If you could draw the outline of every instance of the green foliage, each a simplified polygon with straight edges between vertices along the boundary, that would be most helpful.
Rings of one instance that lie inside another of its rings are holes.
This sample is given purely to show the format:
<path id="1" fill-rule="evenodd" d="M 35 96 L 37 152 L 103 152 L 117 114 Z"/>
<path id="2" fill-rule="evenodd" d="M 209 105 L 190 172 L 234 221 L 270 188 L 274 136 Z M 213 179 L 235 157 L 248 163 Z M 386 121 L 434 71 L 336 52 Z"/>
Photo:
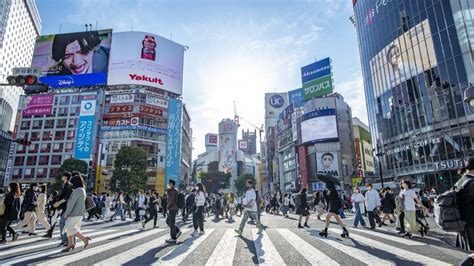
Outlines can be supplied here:
<path id="1" fill-rule="evenodd" d="M 211 171 L 209 172 L 200 172 L 199 175 L 201 182 L 209 193 L 217 193 L 220 189 L 224 189 L 229 187 L 230 185 L 230 180 L 231 174 L 217 171 Z"/>
<path id="2" fill-rule="evenodd" d="M 114 165 L 114 169 L 110 184 L 112 191 L 117 191 L 121 190 L 126 193 L 137 193 L 139 189 L 146 189 L 147 175 L 146 171 L 147 167 L 147 153 L 143 150 L 136 147 L 125 146 L 120 149 L 115 158 Z"/>
<path id="3" fill-rule="evenodd" d="M 234 185 L 236 189 L 238 194 L 246 193 L 244 192 L 247 190 L 246 185 L 247 180 L 251 179 L 252 180 L 253 180 L 255 185 L 256 185 L 256 181 L 252 174 L 243 174 L 245 175 L 238 176 L 234 182 Z"/>
<path id="4" fill-rule="evenodd" d="M 63 173 L 66 172 L 71 172 L 76 171 L 81 173 L 82 174 L 86 175 L 88 166 L 86 162 L 82 160 L 72 159 L 72 158 L 64 161 L 61 166 L 58 174 L 56 177 L 55 183 L 53 186 L 53 191 L 56 190 L 58 191 L 61 190 L 63 183 L 61 179 Z"/>

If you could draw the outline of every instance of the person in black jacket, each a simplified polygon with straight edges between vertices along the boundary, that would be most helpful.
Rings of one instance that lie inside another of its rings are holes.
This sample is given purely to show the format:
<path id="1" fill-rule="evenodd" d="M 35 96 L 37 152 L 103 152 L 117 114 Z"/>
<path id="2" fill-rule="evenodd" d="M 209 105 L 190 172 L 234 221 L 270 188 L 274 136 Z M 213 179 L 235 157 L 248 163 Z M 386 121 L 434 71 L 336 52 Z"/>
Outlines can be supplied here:
<path id="1" fill-rule="evenodd" d="M 327 189 L 328 199 L 329 205 L 329 209 L 328 213 L 326 217 L 326 224 L 325 229 L 320 232 L 319 235 L 322 236 L 327 237 L 328 233 L 328 229 L 330 222 L 331 218 L 334 217 L 341 227 L 342 227 L 343 231 L 341 235 L 343 237 L 349 237 L 349 233 L 341 219 L 339 215 L 339 210 L 342 208 L 343 204 L 341 199 L 338 194 L 334 183 L 326 183 Z"/>
<path id="2" fill-rule="evenodd" d="M 185 207 L 186 211 L 183 210 L 183 222 L 186 222 L 189 216 L 189 214 L 194 212 L 194 208 L 195 196 L 196 191 L 194 188 L 191 193 L 186 197 L 185 203 Z"/>
<path id="3" fill-rule="evenodd" d="M 63 233 L 66 222 L 66 220 L 67 219 L 63 218 L 63 215 L 66 210 L 67 206 L 67 201 L 69 197 L 72 192 L 72 186 L 70 182 L 69 182 L 72 175 L 70 172 L 64 172 L 62 175 L 63 187 L 60 194 L 58 195 L 57 200 L 54 204 L 53 206 L 55 207 L 57 211 L 61 211 L 59 224 L 61 237 L 61 244 L 59 245 L 67 246 L 67 234 Z M 47 233 L 46 236 L 52 235 L 55 226 L 53 225 Z"/>
<path id="4" fill-rule="evenodd" d="M 9 231 L 13 237 L 11 241 L 17 241 L 19 234 L 11 227 L 11 223 L 17 219 L 21 209 L 20 204 L 20 195 L 21 197 L 20 187 L 18 183 L 10 183 L 8 189 L 8 193 L 6 194 L 4 199 L 5 211 L 3 216 L 0 216 L 0 237 L 1 235 L 0 243 L 6 243 L 6 232 Z"/>
<path id="5" fill-rule="evenodd" d="M 381 225 L 386 225 L 385 222 L 386 219 L 389 219 L 391 224 L 395 223 L 394 211 L 396 207 L 395 197 L 394 196 L 391 191 L 390 187 L 386 187 L 381 201 L 383 214 L 384 214 Z"/>
<path id="6" fill-rule="evenodd" d="M 309 212 L 309 207 L 307 201 L 307 197 L 306 192 L 307 194 L 307 188 L 302 188 L 302 189 L 299 194 L 300 202 L 299 201 L 299 206 L 296 206 L 296 214 L 299 215 L 298 228 L 300 228 L 309 227 L 308 222 L 310 213 Z M 303 217 L 305 217 L 305 220 L 304 227 L 300 225 Z"/>
<path id="7" fill-rule="evenodd" d="M 461 179 L 454 185 L 458 191 L 457 196 L 457 204 L 460 212 L 461 220 L 466 222 L 465 228 L 462 232 L 458 233 L 456 244 L 457 247 L 460 247 L 466 250 L 474 250 L 474 182 L 474 158 L 470 158 L 466 163 L 465 161 L 465 167 L 459 170 L 459 174 L 463 175 Z"/>
<path id="8" fill-rule="evenodd" d="M 153 229 L 154 228 L 158 228 L 157 223 L 157 213 L 158 211 L 156 206 L 158 203 L 158 196 L 155 190 L 154 190 L 150 196 L 148 202 L 147 210 L 149 214 L 149 216 L 142 222 L 142 226 L 144 230 L 146 225 L 146 224 L 153 219 L 154 221 Z"/>
<path id="9" fill-rule="evenodd" d="M 37 184 L 35 183 L 31 183 L 29 188 L 25 193 L 23 201 L 23 205 L 25 209 L 25 212 L 23 220 L 18 224 L 16 228 L 18 229 L 27 226 L 28 230 L 30 236 L 34 235 L 38 235 L 35 232 L 36 216 L 35 209 L 37 205 L 37 197 L 36 193 L 37 189 Z"/>

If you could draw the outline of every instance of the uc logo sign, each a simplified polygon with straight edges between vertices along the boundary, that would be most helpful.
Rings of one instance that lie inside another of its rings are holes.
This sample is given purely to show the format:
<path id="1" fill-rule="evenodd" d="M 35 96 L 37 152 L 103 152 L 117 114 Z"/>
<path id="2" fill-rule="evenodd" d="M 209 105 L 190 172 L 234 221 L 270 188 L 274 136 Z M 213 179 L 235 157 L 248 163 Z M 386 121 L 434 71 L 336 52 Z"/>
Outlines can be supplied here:
<path id="1" fill-rule="evenodd" d="M 281 108 L 284 104 L 285 103 L 284 98 L 280 95 L 274 95 L 270 97 L 269 102 L 270 106 L 272 106 L 274 108 Z"/>

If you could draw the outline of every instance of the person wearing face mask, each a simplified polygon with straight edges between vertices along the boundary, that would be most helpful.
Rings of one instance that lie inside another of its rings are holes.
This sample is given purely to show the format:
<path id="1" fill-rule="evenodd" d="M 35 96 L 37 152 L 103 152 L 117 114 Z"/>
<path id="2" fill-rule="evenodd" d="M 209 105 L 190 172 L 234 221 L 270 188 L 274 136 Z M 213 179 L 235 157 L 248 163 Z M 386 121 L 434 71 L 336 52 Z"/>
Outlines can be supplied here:
<path id="1" fill-rule="evenodd" d="M 403 200 L 404 206 L 405 207 L 404 214 L 404 225 L 406 233 L 404 236 L 407 237 L 411 237 L 413 233 L 417 232 L 418 228 L 418 225 L 416 221 L 416 203 L 421 204 L 420 200 L 415 192 L 412 188 L 411 182 L 407 180 L 402 182 L 403 189 L 399 195 Z"/>
<path id="2" fill-rule="evenodd" d="M 37 184 L 35 183 L 31 183 L 29 188 L 25 193 L 24 199 L 23 201 L 23 205 L 25 209 L 24 219 L 18 224 L 16 228 L 19 229 L 25 226 L 27 226 L 28 230 L 30 236 L 34 235 L 38 235 L 35 232 L 36 216 L 35 211 L 37 204 L 37 193 L 36 195 L 37 188 Z"/>
<path id="3" fill-rule="evenodd" d="M 166 220 L 167 225 L 170 227 L 170 239 L 166 240 L 166 243 L 176 243 L 177 239 L 182 233 L 178 227 L 176 225 L 176 216 L 179 210 L 178 203 L 178 192 L 175 188 L 175 181 L 171 179 L 170 179 L 168 183 L 168 189 L 167 193 L 168 195 L 168 199 L 167 208 L 169 212 L 168 216 Z"/>
<path id="4" fill-rule="evenodd" d="M 353 225 L 354 228 L 357 228 L 359 223 L 364 227 L 366 227 L 366 223 L 362 215 L 365 211 L 365 209 L 364 205 L 365 199 L 361 192 L 359 187 L 354 187 L 354 191 L 352 195 L 352 201 L 355 211 L 355 217 Z"/>
<path id="5" fill-rule="evenodd" d="M 248 219 L 251 218 L 254 220 L 258 228 L 258 232 L 260 235 L 263 231 L 263 227 L 261 223 L 257 213 L 258 207 L 257 195 L 254 189 L 254 182 L 251 180 L 247 180 L 246 187 L 247 185 L 247 190 L 243 199 L 242 203 L 245 209 L 243 218 L 242 219 L 239 228 L 234 230 L 240 237 L 246 224 Z"/>
<path id="6" fill-rule="evenodd" d="M 11 226 L 13 221 L 17 220 L 21 208 L 20 205 L 20 195 L 21 197 L 20 187 L 18 183 L 10 183 L 8 187 L 8 193 L 5 195 L 4 200 L 5 210 L 3 216 L 0 216 L 0 234 L 1 238 L 0 243 L 6 243 L 6 232 L 9 231 L 12 236 L 12 241 L 16 241 L 19 235 Z"/>
<path id="7" fill-rule="evenodd" d="M 381 201 L 379 193 L 375 190 L 374 191 L 373 186 L 371 183 L 367 183 L 366 186 L 368 190 L 366 193 L 365 198 L 366 206 L 368 214 L 370 226 L 370 229 L 375 229 L 375 222 L 377 222 L 381 228 L 382 224 L 382 223 L 380 218 L 377 212 L 378 207 L 381 205 Z"/>

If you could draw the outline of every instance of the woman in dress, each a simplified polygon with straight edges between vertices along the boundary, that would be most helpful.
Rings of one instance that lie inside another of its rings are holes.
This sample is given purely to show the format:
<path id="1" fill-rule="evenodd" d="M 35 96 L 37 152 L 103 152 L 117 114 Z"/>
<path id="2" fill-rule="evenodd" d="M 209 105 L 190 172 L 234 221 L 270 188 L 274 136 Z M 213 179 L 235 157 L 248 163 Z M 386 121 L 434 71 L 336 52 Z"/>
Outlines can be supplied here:
<path id="1" fill-rule="evenodd" d="M 307 194 L 307 189 L 303 187 L 299 194 L 300 202 L 299 201 L 299 206 L 295 206 L 297 207 L 296 214 L 299 215 L 298 229 L 299 228 L 309 227 L 308 222 L 310 213 L 309 212 L 309 207 L 307 201 L 307 197 L 306 192 Z M 303 217 L 305 217 L 305 222 L 304 227 L 300 225 Z"/>
<path id="2" fill-rule="evenodd" d="M 88 246 L 91 239 L 83 235 L 80 231 L 83 216 L 86 211 L 85 201 L 86 195 L 84 187 L 84 182 L 83 178 L 79 175 L 75 175 L 71 178 L 70 182 L 73 186 L 73 190 L 67 202 L 67 208 L 63 216 L 67 219 L 63 233 L 67 233 L 68 243 L 66 248 L 61 251 L 63 252 L 67 252 L 74 249 L 75 245 L 73 241 L 74 235 L 80 239 L 84 242 L 84 250 Z"/>

